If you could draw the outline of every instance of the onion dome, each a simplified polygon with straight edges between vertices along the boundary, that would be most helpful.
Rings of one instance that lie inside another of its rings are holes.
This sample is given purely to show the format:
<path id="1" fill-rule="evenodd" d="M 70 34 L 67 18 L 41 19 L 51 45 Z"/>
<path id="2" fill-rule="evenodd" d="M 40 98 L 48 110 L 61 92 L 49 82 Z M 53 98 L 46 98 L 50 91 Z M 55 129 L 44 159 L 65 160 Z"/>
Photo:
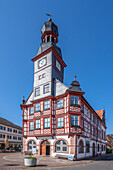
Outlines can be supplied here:
<path id="1" fill-rule="evenodd" d="M 81 87 L 80 89 L 80 84 L 79 83 L 76 79 L 76 74 L 75 76 L 75 80 L 71 82 L 70 86 L 71 84 L 71 87 L 69 87 L 69 90 L 76 91 L 82 91 Z"/>

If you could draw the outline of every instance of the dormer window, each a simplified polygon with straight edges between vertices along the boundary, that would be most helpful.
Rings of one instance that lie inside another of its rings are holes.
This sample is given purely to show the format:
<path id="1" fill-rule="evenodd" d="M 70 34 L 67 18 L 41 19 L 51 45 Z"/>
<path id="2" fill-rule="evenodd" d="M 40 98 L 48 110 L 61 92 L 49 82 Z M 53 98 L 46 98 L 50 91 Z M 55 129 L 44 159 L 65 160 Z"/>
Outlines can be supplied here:
<path id="1" fill-rule="evenodd" d="M 40 94 L 40 87 L 39 87 L 35 89 L 35 96 L 39 96 Z"/>
<path id="2" fill-rule="evenodd" d="M 44 94 L 49 92 L 49 84 L 45 84 L 47 85 L 44 85 L 43 90 Z"/>

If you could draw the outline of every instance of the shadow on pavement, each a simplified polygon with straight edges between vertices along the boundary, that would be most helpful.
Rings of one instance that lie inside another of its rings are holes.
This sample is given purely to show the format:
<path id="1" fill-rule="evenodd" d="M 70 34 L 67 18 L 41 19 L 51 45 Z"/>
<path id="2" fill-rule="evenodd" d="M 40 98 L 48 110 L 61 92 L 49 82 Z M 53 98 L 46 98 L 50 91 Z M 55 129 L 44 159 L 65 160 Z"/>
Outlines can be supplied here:
<path id="1" fill-rule="evenodd" d="M 5 166 L 20 166 L 20 164 L 5 164 Z"/>
<path id="2" fill-rule="evenodd" d="M 85 158 L 81 160 L 86 160 L 99 161 L 113 161 L 113 154 L 105 154 L 107 155 L 97 156 L 90 158 Z M 79 160 L 78 159 L 78 161 L 79 161 Z"/>

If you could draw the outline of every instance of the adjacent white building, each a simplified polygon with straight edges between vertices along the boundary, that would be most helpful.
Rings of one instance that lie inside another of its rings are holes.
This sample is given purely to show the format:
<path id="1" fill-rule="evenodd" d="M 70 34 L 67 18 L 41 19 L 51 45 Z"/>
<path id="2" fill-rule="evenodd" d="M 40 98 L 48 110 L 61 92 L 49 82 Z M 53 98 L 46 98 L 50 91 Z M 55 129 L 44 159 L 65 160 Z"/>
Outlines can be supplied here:
<path id="1" fill-rule="evenodd" d="M 5 138 L 7 135 L 8 139 L 9 146 L 13 148 L 20 147 L 22 146 L 22 127 L 16 125 L 9 121 L 5 119 L 0 117 L 0 147 L 1 149 L 5 148 Z"/>

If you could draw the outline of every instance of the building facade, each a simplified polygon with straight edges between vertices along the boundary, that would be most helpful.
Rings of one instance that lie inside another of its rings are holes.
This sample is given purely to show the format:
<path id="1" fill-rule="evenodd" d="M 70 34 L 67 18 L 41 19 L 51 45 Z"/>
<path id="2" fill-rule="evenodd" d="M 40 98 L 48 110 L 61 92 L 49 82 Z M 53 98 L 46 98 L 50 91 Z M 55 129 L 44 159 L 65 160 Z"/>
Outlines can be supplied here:
<path id="1" fill-rule="evenodd" d="M 0 117 L 0 149 L 4 149 L 5 147 L 5 138 L 7 135 L 8 139 L 8 143 L 9 147 L 14 148 L 21 147 L 22 145 L 22 127 L 16 125 L 9 121 L 5 119 Z"/>
<path id="2" fill-rule="evenodd" d="M 78 81 L 76 79 L 76 75 L 74 81 L 72 81 L 71 86 L 67 87 L 63 82 L 64 74 L 64 69 L 66 65 L 62 58 L 61 49 L 56 45 L 58 41 L 58 29 L 56 25 L 55 25 L 50 18 L 49 21 L 45 22 L 41 30 L 42 36 L 41 35 L 42 42 L 40 46 L 36 56 L 31 59 L 34 63 L 34 76 L 33 89 L 26 102 L 23 98 L 23 104 L 21 104 L 21 108 L 23 111 L 23 150 L 26 151 L 36 149 L 36 153 L 39 155 L 49 155 L 51 156 L 64 155 L 68 157 L 69 154 L 73 154 L 76 159 L 93 156 L 99 154 L 105 154 L 106 138 L 105 112 L 105 110 L 101 118 L 98 113 L 100 111 L 95 111 L 83 96 L 85 92 L 83 92 Z"/>

